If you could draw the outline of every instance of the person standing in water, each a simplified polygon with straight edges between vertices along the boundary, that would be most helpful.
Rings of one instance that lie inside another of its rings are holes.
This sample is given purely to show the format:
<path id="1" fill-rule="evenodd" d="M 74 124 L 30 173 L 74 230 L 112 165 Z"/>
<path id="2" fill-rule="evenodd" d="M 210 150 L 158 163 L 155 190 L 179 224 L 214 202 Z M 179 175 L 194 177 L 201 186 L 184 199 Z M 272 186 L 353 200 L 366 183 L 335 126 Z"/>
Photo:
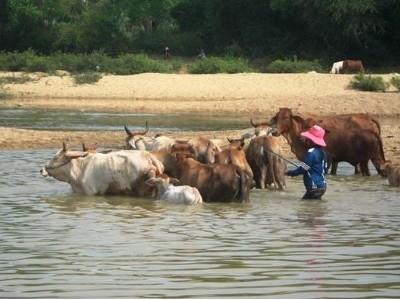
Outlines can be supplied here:
<path id="1" fill-rule="evenodd" d="M 314 125 L 306 131 L 301 133 L 301 134 L 308 149 L 303 160 L 304 164 L 293 170 L 287 171 L 286 175 L 294 177 L 293 176 L 303 175 L 303 180 L 306 191 L 302 199 L 321 199 L 325 193 L 327 188 L 327 184 L 325 174 L 327 161 L 326 154 L 323 148 L 327 146 L 324 140 L 325 130 L 321 127 L 317 125 Z"/>

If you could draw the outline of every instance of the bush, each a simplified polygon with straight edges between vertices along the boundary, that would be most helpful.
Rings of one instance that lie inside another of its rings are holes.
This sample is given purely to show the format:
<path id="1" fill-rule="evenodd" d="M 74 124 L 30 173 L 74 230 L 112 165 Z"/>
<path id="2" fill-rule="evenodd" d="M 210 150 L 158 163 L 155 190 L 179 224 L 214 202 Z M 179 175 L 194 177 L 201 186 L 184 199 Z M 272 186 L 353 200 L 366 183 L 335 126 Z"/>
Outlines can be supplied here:
<path id="1" fill-rule="evenodd" d="M 94 72 L 90 72 L 88 73 L 84 73 L 75 75 L 74 78 L 75 84 L 92 84 L 97 82 L 103 77 L 98 73 Z"/>
<path id="2" fill-rule="evenodd" d="M 227 73 L 239 73 L 250 72 L 253 70 L 249 66 L 247 60 L 239 58 L 230 57 L 220 58 L 214 57 L 210 57 L 198 61 L 189 65 L 188 68 L 190 73 L 197 74 L 204 74 Z"/>
<path id="3" fill-rule="evenodd" d="M 400 91 L 400 76 L 394 76 L 396 77 L 392 77 L 390 82 L 396 89 Z"/>
<path id="4" fill-rule="evenodd" d="M 9 84 L 23 84 L 29 81 L 35 80 L 26 75 L 21 75 L 23 76 L 8 76 L 0 77 L 0 85 Z"/>
<path id="5" fill-rule="evenodd" d="M 350 82 L 350 86 L 354 89 L 360 90 L 363 91 L 380 91 L 384 92 L 387 88 L 387 84 L 386 84 L 381 76 L 375 76 L 367 75 L 367 76 L 361 73 L 354 76 L 352 81 Z"/>
<path id="6" fill-rule="evenodd" d="M 266 70 L 267 72 L 272 73 L 303 73 L 311 71 L 315 71 L 320 72 L 322 71 L 322 67 L 318 61 L 317 60 L 313 61 L 301 60 L 282 60 L 278 59 L 269 64 L 269 65 Z"/>
<path id="7" fill-rule="evenodd" d="M 173 70 L 172 66 L 165 63 L 151 58 L 144 54 L 140 54 L 136 55 L 132 54 L 124 54 L 126 55 L 121 55 L 117 58 L 109 62 L 110 64 L 105 66 L 106 71 L 116 74 L 120 75 L 135 74 L 148 72 L 165 73 L 171 72 Z"/>

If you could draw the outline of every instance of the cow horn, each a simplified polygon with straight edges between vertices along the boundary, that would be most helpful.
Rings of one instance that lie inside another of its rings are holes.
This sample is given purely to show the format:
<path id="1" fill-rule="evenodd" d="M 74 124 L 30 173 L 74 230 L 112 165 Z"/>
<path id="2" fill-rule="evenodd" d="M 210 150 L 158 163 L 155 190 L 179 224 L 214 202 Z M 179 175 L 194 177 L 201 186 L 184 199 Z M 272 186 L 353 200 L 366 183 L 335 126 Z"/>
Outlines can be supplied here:
<path id="1" fill-rule="evenodd" d="M 233 139 L 231 139 L 227 137 L 228 142 L 231 143 L 232 143 Z"/>
<path id="2" fill-rule="evenodd" d="M 147 119 L 145 125 L 145 129 L 144 131 L 140 131 L 134 132 L 130 131 L 126 126 L 126 125 L 124 126 L 125 130 L 130 137 L 137 135 L 146 135 L 148 132 L 149 131 Z"/>
<path id="3" fill-rule="evenodd" d="M 67 146 L 65 142 L 63 142 L 63 152 L 67 152 Z"/>
<path id="4" fill-rule="evenodd" d="M 85 143 L 82 143 L 82 151 L 85 151 L 83 152 L 87 151 L 87 147 L 86 147 Z"/>
<path id="5" fill-rule="evenodd" d="M 124 125 L 124 128 L 128 136 L 131 136 L 129 137 L 133 136 L 132 132 L 128 129 L 126 125 Z"/>

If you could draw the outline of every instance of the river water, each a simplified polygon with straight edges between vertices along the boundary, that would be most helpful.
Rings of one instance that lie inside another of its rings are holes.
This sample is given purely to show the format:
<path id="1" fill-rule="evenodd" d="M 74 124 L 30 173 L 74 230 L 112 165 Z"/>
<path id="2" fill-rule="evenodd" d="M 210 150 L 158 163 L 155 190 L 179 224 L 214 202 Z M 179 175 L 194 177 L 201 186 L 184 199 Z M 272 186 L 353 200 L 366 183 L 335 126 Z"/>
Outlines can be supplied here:
<path id="1" fill-rule="evenodd" d="M 252 191 L 250 204 L 206 204 L 195 206 L 173 205 L 146 199 L 134 199 L 127 197 L 86 197 L 72 194 L 68 185 L 39 175 L 39 168 L 54 155 L 54 150 L 0 151 L 0 297 L 83 298 L 135 297 L 212 298 L 220 297 L 265 298 L 365 298 L 400 297 L 400 202 L 398 189 L 389 188 L 385 180 L 377 176 L 366 178 L 350 176 L 354 169 L 342 165 L 341 176 L 329 177 L 329 188 L 323 201 L 299 200 L 303 192 L 301 178 L 289 179 L 287 192 Z"/>
<path id="2" fill-rule="evenodd" d="M 238 129 L 251 127 L 248 116 L 232 115 L 212 115 L 192 114 L 188 113 L 184 114 L 161 114 L 104 112 L 52 110 L 36 109 L 0 109 L 0 126 L 42 130 L 67 130 L 102 131 L 106 130 L 113 131 L 124 131 L 123 126 L 126 125 L 132 130 L 143 130 L 145 123 L 147 120 L 151 131 L 165 130 L 174 131 L 207 131 L 229 129 Z"/>

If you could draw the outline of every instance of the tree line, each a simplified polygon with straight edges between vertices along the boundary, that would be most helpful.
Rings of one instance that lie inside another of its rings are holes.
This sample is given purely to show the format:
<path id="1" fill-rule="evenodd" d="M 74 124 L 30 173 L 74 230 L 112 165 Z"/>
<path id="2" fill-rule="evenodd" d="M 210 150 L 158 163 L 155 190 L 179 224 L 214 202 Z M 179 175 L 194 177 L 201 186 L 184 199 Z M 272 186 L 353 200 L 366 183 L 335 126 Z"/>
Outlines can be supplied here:
<path id="1" fill-rule="evenodd" d="M 172 55 L 191 56 L 198 54 L 202 48 L 207 54 L 239 56 L 254 58 L 293 58 L 328 61 L 350 58 L 362 59 L 370 65 L 391 65 L 400 63 L 400 0 L 0 0 L 0 51 L 22 51 L 30 49 L 39 54 L 51 54 L 56 52 L 71 53 L 85 53 L 100 52 L 114 56 L 124 53 L 140 52 L 161 54 L 165 46 L 169 46 Z"/>

